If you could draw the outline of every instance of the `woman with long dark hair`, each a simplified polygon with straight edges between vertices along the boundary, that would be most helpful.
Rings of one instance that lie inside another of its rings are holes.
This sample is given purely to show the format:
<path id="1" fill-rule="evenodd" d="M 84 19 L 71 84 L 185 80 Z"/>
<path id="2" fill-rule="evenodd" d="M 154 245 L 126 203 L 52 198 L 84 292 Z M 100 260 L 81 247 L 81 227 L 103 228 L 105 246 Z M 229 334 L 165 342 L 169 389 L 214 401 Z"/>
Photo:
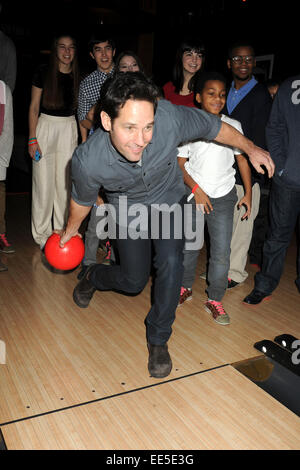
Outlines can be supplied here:
<path id="1" fill-rule="evenodd" d="M 163 87 L 163 90 L 165 98 L 174 104 L 195 107 L 194 101 L 193 84 L 195 74 L 203 68 L 205 55 L 205 48 L 201 41 L 197 38 L 190 37 L 182 41 L 178 49 L 177 49 L 172 81 L 167 82 Z"/>
<path id="2" fill-rule="evenodd" d="M 74 150 L 78 143 L 78 133 L 75 112 L 77 105 L 77 101 L 79 82 L 79 70 L 77 58 L 76 42 L 74 38 L 66 33 L 57 37 L 53 43 L 48 66 L 42 66 L 37 69 L 33 77 L 29 115 L 29 132 L 28 151 L 33 161 L 32 182 L 32 234 L 35 241 L 42 250 L 46 241 L 54 229 L 61 230 L 64 226 L 67 216 L 68 203 L 70 188 L 70 161 Z"/>

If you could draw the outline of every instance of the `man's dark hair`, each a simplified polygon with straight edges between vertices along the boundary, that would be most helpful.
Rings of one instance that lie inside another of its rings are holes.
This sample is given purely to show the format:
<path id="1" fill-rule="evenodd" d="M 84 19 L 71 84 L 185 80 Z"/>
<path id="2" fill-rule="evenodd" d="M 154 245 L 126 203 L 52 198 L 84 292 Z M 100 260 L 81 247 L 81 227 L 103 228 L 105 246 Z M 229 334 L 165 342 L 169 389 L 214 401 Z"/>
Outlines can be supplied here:
<path id="1" fill-rule="evenodd" d="M 245 47 L 251 48 L 253 53 L 253 56 L 255 56 L 255 51 L 253 46 L 249 41 L 245 40 L 239 40 L 232 44 L 231 45 L 228 50 L 228 58 L 231 59 L 232 59 L 234 50 L 238 48 Z"/>
<path id="2" fill-rule="evenodd" d="M 122 72 L 120 73 L 116 73 L 113 77 L 106 80 L 101 89 L 100 98 L 95 109 L 96 125 L 101 111 L 106 112 L 110 117 L 113 120 L 118 117 L 119 111 L 129 99 L 143 101 L 147 101 L 153 104 L 155 113 L 158 99 L 160 96 L 160 92 L 157 86 L 150 79 L 140 72 Z"/>
<path id="3" fill-rule="evenodd" d="M 107 42 L 112 48 L 114 50 L 116 49 L 116 45 L 114 40 L 110 37 L 108 37 L 105 35 L 101 36 L 100 34 L 98 35 L 93 35 L 90 39 L 88 45 L 89 52 L 93 52 L 93 49 L 96 44 Z"/>

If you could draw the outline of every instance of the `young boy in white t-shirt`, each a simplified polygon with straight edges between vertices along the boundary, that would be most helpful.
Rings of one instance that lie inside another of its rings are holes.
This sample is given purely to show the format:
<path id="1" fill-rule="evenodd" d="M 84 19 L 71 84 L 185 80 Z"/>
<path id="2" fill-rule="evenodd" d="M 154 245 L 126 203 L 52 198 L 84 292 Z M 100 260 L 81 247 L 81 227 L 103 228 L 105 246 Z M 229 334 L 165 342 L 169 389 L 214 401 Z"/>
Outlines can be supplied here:
<path id="1" fill-rule="evenodd" d="M 236 158 L 245 189 L 244 197 L 239 201 L 238 207 L 245 206 L 245 213 L 240 216 L 244 219 L 250 215 L 251 207 L 251 174 L 247 159 L 238 149 L 212 142 L 198 140 L 184 145 L 178 148 L 178 161 L 182 171 L 189 196 L 188 199 L 192 205 L 192 215 L 193 231 L 195 231 L 196 221 L 196 211 L 201 211 L 208 228 L 210 242 L 208 271 L 207 276 L 208 286 L 207 290 L 208 298 L 204 306 L 218 324 L 226 325 L 230 323 L 230 319 L 221 302 L 225 293 L 228 282 L 228 272 L 230 264 L 230 247 L 231 241 L 234 209 L 237 199 L 235 184 L 235 172 L 233 165 Z M 219 116 L 223 120 L 242 132 L 241 123 L 221 114 L 226 101 L 226 82 L 222 75 L 215 72 L 200 75 L 195 84 L 195 99 L 199 107 L 205 111 Z M 192 298 L 192 290 L 200 248 L 195 250 L 188 249 L 187 242 L 184 251 L 184 274 L 179 305 Z M 199 229 L 204 231 L 204 222 Z"/>

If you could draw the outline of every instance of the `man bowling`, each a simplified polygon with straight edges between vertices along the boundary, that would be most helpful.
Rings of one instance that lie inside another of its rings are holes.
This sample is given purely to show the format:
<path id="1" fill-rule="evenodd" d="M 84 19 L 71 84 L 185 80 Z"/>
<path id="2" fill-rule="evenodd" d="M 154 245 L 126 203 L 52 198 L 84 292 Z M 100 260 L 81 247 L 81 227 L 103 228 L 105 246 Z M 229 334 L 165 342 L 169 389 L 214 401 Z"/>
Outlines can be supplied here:
<path id="1" fill-rule="evenodd" d="M 100 115 L 102 128 L 98 128 L 92 136 L 75 150 L 72 160 L 72 174 L 73 182 L 69 218 L 60 242 L 61 246 L 74 236 L 96 200 L 100 185 L 104 188 L 109 203 L 116 209 L 116 241 L 120 264 L 109 266 L 98 264 L 90 266 L 83 278 L 74 289 L 73 297 L 76 304 L 82 308 L 87 307 L 96 291 L 115 290 L 127 293 L 140 293 L 149 280 L 152 259 L 156 274 L 152 307 L 146 317 L 146 332 L 149 354 L 148 369 L 152 377 L 161 378 L 168 376 L 173 366 L 167 344 L 171 334 L 180 292 L 183 270 L 183 253 L 184 237 L 178 238 L 178 219 L 171 207 L 183 207 L 185 202 L 185 190 L 181 171 L 177 163 L 177 146 L 182 142 L 203 138 L 234 146 L 246 153 L 257 171 L 263 173 L 262 164 L 267 170 L 270 178 L 274 173 L 274 165 L 268 153 L 257 147 L 230 125 L 224 123 L 216 116 L 195 108 L 174 105 L 163 99 L 159 99 L 159 90 L 150 80 L 140 73 L 122 73 L 107 81 L 101 91 L 101 110 Z M 149 213 L 148 236 L 130 237 L 130 229 L 126 227 L 128 237 L 124 237 L 123 215 L 119 199 L 126 196 L 127 201 L 126 207 L 129 212 L 134 204 L 142 204 Z M 161 225 L 166 207 L 170 208 L 169 236 L 165 238 Z M 154 206 L 163 206 L 157 217 L 150 217 Z M 158 227 L 151 227 L 154 222 Z M 153 237 L 154 231 L 158 236 Z"/>

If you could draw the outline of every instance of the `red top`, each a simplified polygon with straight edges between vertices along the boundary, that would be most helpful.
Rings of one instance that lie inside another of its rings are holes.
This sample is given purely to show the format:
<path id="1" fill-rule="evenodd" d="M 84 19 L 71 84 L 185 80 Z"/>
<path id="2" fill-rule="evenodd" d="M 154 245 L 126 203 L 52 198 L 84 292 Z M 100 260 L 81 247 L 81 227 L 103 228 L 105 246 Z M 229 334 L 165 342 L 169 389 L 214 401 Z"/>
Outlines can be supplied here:
<path id="1" fill-rule="evenodd" d="M 166 83 L 163 87 L 164 94 L 165 98 L 174 104 L 179 105 L 184 105 L 190 107 L 196 107 L 194 103 L 194 94 L 193 92 L 187 95 L 181 95 L 177 93 L 175 93 L 175 87 L 171 81 Z"/>

